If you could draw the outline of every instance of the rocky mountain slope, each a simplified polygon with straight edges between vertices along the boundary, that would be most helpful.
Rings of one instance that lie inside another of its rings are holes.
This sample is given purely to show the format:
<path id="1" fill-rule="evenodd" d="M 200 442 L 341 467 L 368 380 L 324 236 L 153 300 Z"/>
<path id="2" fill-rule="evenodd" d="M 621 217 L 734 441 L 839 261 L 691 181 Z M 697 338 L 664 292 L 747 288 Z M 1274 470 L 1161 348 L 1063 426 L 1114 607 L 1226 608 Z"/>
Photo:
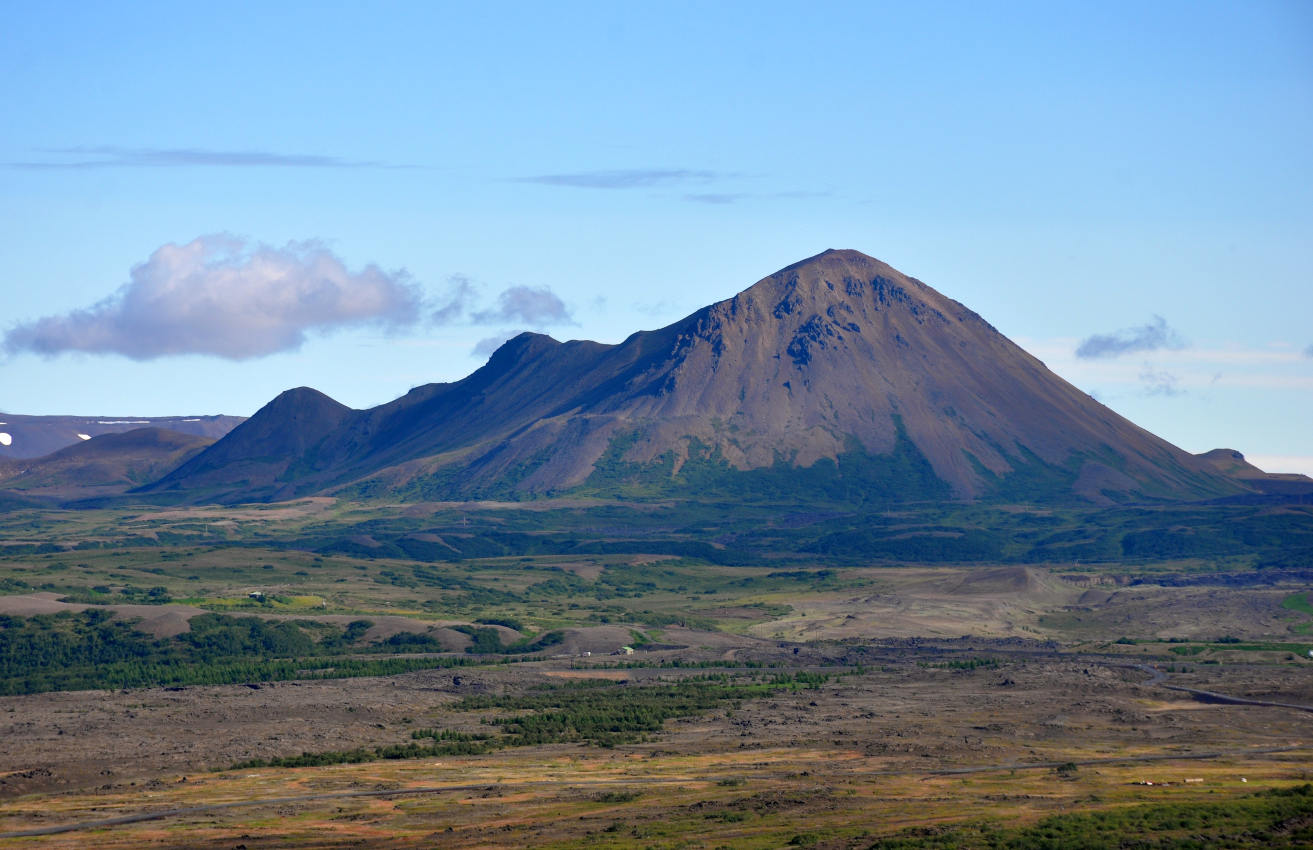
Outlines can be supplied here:
<path id="1" fill-rule="evenodd" d="M 675 494 L 691 489 L 738 496 L 809 491 L 836 497 L 1079 499 L 1102 501 L 1215 497 L 1245 492 L 1247 485 L 1131 423 L 1061 379 L 967 308 L 891 267 L 859 252 L 831 250 L 781 270 L 736 295 L 660 330 L 635 333 L 617 346 L 523 334 L 502 345 L 485 366 L 459 382 L 427 385 L 381 407 L 355 412 L 308 388 L 284 393 L 223 439 L 148 489 L 192 498 L 234 501 L 279 499 L 336 489 L 424 498 L 511 496 L 565 492 Z"/>

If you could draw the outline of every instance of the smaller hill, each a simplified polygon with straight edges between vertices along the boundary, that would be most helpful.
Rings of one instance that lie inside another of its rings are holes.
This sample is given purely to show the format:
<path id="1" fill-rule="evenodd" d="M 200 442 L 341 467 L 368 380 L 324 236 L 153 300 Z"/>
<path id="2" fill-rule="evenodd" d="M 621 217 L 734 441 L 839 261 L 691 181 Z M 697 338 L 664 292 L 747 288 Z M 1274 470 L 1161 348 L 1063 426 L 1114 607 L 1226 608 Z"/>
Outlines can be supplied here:
<path id="1" fill-rule="evenodd" d="M 155 427 L 149 427 L 94 437 L 35 459 L 0 459 L 0 489 L 58 497 L 73 495 L 81 497 L 119 493 L 156 479 L 203 450 L 214 442 L 212 438 Z"/>
<path id="2" fill-rule="evenodd" d="M 1241 481 L 1263 494 L 1273 496 L 1302 496 L 1313 495 L 1313 478 L 1298 473 L 1271 473 L 1265 472 L 1247 461 L 1241 452 L 1227 448 L 1219 448 L 1195 456 L 1225 475 Z"/>
<path id="3" fill-rule="evenodd" d="M 178 481 L 203 480 L 209 488 L 239 488 L 252 494 L 252 500 L 276 500 L 290 496 L 290 482 L 331 463 L 334 454 L 319 449 L 322 442 L 345 424 L 355 411 L 313 388 L 301 387 L 283 392 L 230 432 L 227 437 L 176 468 L 148 489 L 171 489 Z"/>
<path id="4" fill-rule="evenodd" d="M 954 584 L 952 589 L 954 593 L 973 595 L 986 594 L 1002 594 L 1025 599 L 1045 598 L 1070 593 L 1068 588 L 1059 588 L 1057 584 L 1048 574 L 1030 567 L 1013 566 L 982 569 L 970 571 L 959 581 Z"/>

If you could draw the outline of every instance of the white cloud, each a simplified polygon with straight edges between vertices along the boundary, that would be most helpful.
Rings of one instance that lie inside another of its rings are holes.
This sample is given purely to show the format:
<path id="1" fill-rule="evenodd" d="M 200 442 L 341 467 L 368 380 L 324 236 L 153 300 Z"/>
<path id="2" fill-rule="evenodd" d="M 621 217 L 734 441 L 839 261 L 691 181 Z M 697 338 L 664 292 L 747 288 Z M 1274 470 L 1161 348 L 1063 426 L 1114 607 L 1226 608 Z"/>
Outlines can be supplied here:
<path id="1" fill-rule="evenodd" d="M 513 286 L 499 293 L 497 307 L 472 313 L 471 320 L 476 324 L 500 324 L 521 323 L 539 327 L 550 324 L 572 323 L 571 315 L 562 300 L 546 287 L 534 288 L 523 286 Z"/>
<path id="2" fill-rule="evenodd" d="M 1180 387 L 1180 378 L 1172 373 L 1157 369 L 1146 363 L 1140 373 L 1139 378 L 1145 394 L 1153 396 L 1175 396 L 1180 395 L 1184 392 Z"/>
<path id="3" fill-rule="evenodd" d="M 1136 327 L 1123 329 L 1111 334 L 1095 334 L 1083 340 L 1075 352 L 1077 357 L 1085 359 L 1117 357 L 1122 354 L 1163 349 L 1177 349 L 1185 346 L 1177 332 L 1169 327 L 1162 316 L 1155 315 L 1149 323 Z"/>
<path id="4" fill-rule="evenodd" d="M 14 162 L 6 163 L 9 167 L 32 170 L 78 170 L 138 167 L 260 167 L 326 168 L 354 168 L 387 167 L 377 162 L 346 160 L 340 157 L 317 154 L 288 153 L 254 150 L 218 150 L 194 148 L 127 148 L 103 145 L 99 146 L 47 149 L 39 152 L 46 158 L 38 161 Z"/>
<path id="5" fill-rule="evenodd" d="M 495 304 L 476 310 L 476 302 L 480 300 L 480 287 L 464 275 L 457 274 L 450 277 L 448 291 L 438 307 L 430 315 L 430 321 L 437 325 L 467 324 L 472 325 L 526 325 L 537 328 L 553 325 L 567 325 L 575 323 L 570 311 L 563 301 L 547 287 L 510 286 L 497 294 Z"/>
<path id="6" fill-rule="evenodd" d="M 414 324 L 420 316 L 421 292 L 404 271 L 386 272 L 372 264 L 354 273 L 324 245 L 314 241 L 294 242 L 280 248 L 251 243 L 229 235 L 207 235 L 183 245 L 166 244 L 130 271 L 130 280 L 115 293 L 90 307 L 17 325 L 5 335 L 5 347 L 11 352 L 29 351 L 48 356 L 73 351 L 120 354 L 136 360 L 201 353 L 240 361 L 301 347 L 310 331 L 325 332 L 349 326 L 378 325 L 392 328 Z"/>
<path id="7" fill-rule="evenodd" d="M 1153 369 L 1128 358 L 1081 358 L 1073 354 L 1074 338 L 1037 339 L 1017 338 L 1018 344 L 1045 362 L 1048 367 L 1080 386 L 1120 387 L 1145 389 L 1143 376 L 1146 371 L 1168 371 L 1176 380 L 1176 387 L 1181 391 L 1203 389 L 1215 386 L 1240 389 L 1313 390 L 1313 376 L 1308 372 L 1308 360 L 1294 347 L 1264 348 L 1229 346 L 1161 350 L 1153 353 Z"/>
<path id="8" fill-rule="evenodd" d="M 469 278 L 463 275 L 457 274 L 449 278 L 450 290 L 445 302 L 431 314 L 431 321 L 436 324 L 443 325 L 452 323 L 459 320 L 463 316 L 475 294 L 475 287 Z"/>
<path id="9" fill-rule="evenodd" d="M 690 182 L 706 182 L 724 176 L 712 171 L 702 170 L 659 168 L 627 169 L 539 175 L 519 178 L 519 182 L 578 188 L 601 189 L 631 189 L 680 184 Z"/>

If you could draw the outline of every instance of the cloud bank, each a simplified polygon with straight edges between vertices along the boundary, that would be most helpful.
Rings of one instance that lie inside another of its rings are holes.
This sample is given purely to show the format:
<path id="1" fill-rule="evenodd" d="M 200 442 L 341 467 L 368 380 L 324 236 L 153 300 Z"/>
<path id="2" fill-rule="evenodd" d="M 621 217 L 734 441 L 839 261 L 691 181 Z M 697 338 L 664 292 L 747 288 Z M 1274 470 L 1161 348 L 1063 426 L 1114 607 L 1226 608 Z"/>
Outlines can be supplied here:
<path id="1" fill-rule="evenodd" d="M 477 324 L 498 324 L 521 323 L 533 326 L 569 323 L 573 321 L 563 301 L 546 287 L 534 288 L 523 286 L 514 286 L 504 290 L 499 294 L 496 307 L 472 313 L 471 320 Z"/>
<path id="2" fill-rule="evenodd" d="M 1171 397 L 1182 395 L 1185 391 L 1180 388 L 1180 379 L 1175 375 L 1166 371 L 1157 369 L 1146 363 L 1139 375 L 1139 379 L 1145 395 Z"/>
<path id="3" fill-rule="evenodd" d="M 228 235 L 208 235 L 183 245 L 166 244 L 130 271 L 130 280 L 112 295 L 90 307 L 21 324 L 8 331 L 3 342 L 9 353 L 32 352 L 49 357 L 66 352 L 116 353 L 139 361 L 189 353 L 210 355 L 243 361 L 301 347 L 310 331 L 323 332 L 351 326 L 373 325 L 394 328 L 414 324 L 421 314 L 421 292 L 404 271 L 386 272 L 372 264 L 354 273 L 326 247 L 314 241 L 294 242 L 280 248 L 248 242 Z"/>
<path id="4" fill-rule="evenodd" d="M 469 278 L 463 275 L 457 274 L 449 277 L 450 289 L 446 301 L 431 313 L 430 319 L 434 324 L 443 325 L 450 324 L 460 320 L 464 315 L 476 293 L 474 284 Z"/>
<path id="5" fill-rule="evenodd" d="M 1162 316 L 1154 315 L 1151 322 L 1141 326 L 1123 329 L 1111 334 L 1095 334 L 1082 341 L 1076 350 L 1076 357 L 1084 359 L 1110 358 L 1130 353 L 1166 349 L 1178 349 L 1185 346 L 1177 331 L 1169 327 Z"/>
<path id="6" fill-rule="evenodd" d="M 605 189 L 633 189 L 693 182 L 706 182 L 724 176 L 712 171 L 681 169 L 628 169 L 540 175 L 519 178 L 518 182 L 578 188 Z"/>
<path id="7" fill-rule="evenodd" d="M 462 323 L 473 325 L 507 325 L 516 324 L 539 328 L 551 325 L 574 324 L 572 314 L 564 302 L 547 287 L 511 286 L 498 293 L 495 305 L 474 310 L 474 304 L 478 296 L 477 288 L 470 279 L 462 275 L 453 275 L 449 280 L 450 288 L 443 301 L 430 315 L 430 321 L 438 326 Z"/>
<path id="8" fill-rule="evenodd" d="M 44 149 L 40 153 L 57 157 L 50 160 L 7 163 L 10 167 L 35 170 L 50 169 L 95 169 L 137 167 L 269 167 L 325 168 L 371 168 L 386 167 L 382 163 L 345 160 L 338 157 L 310 154 L 287 154 L 265 151 L 227 151 L 190 148 L 124 148 L 113 146 Z"/>
<path id="9" fill-rule="evenodd" d="M 741 193 L 690 193 L 683 196 L 685 201 L 713 205 L 724 205 L 734 203 L 748 196 Z"/>
<path id="10" fill-rule="evenodd" d="M 693 203 L 716 205 L 732 204 L 747 200 L 751 201 L 794 200 L 827 197 L 832 194 L 828 191 L 784 191 L 765 193 L 723 192 L 685 193 L 682 200 Z"/>

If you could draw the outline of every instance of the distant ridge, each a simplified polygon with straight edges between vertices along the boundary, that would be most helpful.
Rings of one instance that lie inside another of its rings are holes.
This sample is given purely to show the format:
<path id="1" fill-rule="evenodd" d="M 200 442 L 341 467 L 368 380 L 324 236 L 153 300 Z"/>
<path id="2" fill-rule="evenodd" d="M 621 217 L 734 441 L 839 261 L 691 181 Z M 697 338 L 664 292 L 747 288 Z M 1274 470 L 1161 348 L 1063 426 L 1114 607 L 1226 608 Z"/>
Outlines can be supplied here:
<path id="1" fill-rule="evenodd" d="M 1208 463 L 1220 472 L 1243 482 L 1258 492 L 1270 496 L 1313 496 L 1313 478 L 1302 474 L 1292 473 L 1268 473 L 1249 463 L 1241 452 L 1232 449 L 1220 448 L 1197 455 L 1200 459 Z"/>
<path id="2" fill-rule="evenodd" d="M 8 439 L 0 438 L 0 460 L 42 457 L 63 448 L 77 444 L 87 438 L 151 427 L 216 439 L 223 436 L 243 421 L 244 417 L 223 415 L 154 417 L 130 416 L 24 415 L 0 413 L 0 434 L 7 435 Z"/>
<path id="3" fill-rule="evenodd" d="M 156 479 L 214 442 L 212 438 L 149 426 L 120 433 L 105 434 L 61 449 L 42 458 L 0 459 L 0 490 L 10 490 L 42 495 L 83 497 L 123 492 Z"/>
<path id="4" fill-rule="evenodd" d="M 523 333 L 498 348 L 486 365 L 457 383 L 425 385 L 386 405 L 355 412 L 305 387 L 284 393 L 219 442 L 148 489 L 196 500 L 277 500 L 324 491 L 411 498 L 523 497 L 552 493 L 890 501 L 953 498 L 1113 501 L 1216 498 L 1252 491 L 1244 481 L 1138 427 L 1061 379 L 966 307 L 875 259 L 852 250 L 831 250 L 789 266 L 737 294 L 659 330 L 635 333 L 616 346 Z"/>

